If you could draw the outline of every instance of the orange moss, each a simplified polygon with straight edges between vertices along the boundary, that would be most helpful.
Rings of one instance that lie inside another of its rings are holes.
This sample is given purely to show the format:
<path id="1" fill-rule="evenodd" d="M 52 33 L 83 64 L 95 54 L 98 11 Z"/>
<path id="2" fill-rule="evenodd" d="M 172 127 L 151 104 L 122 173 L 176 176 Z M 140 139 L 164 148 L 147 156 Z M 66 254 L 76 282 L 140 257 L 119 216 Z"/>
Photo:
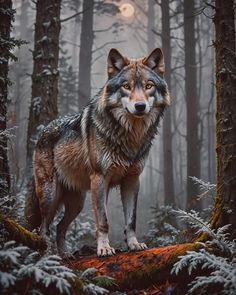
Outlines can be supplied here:
<path id="1" fill-rule="evenodd" d="M 185 244 L 173 245 L 161 248 L 155 248 L 137 252 L 127 252 L 118 254 L 114 256 L 101 258 L 93 257 L 79 258 L 78 260 L 70 262 L 69 267 L 75 270 L 84 270 L 92 267 L 97 269 L 97 275 L 107 275 L 115 279 L 120 289 L 130 289 L 134 287 L 142 286 L 143 287 L 155 282 L 165 282 L 168 277 L 171 279 L 170 270 L 180 255 L 184 255 L 188 250 L 196 250 L 201 246 L 197 243 L 187 243 Z"/>

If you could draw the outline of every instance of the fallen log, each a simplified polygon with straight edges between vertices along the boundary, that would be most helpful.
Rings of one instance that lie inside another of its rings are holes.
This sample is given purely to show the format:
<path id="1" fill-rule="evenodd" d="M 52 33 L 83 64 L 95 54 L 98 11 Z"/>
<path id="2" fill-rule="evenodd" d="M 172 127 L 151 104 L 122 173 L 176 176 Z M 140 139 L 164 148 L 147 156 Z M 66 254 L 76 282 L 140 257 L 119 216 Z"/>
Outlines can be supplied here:
<path id="1" fill-rule="evenodd" d="M 29 231 L 25 228 L 17 223 L 12 219 L 4 214 L 0 213 L 0 222 L 3 226 L 5 230 L 9 233 L 9 237 L 8 239 L 14 240 L 34 250 L 36 250 L 42 253 L 43 251 L 44 253 L 47 248 L 47 244 L 45 240 L 45 239 L 34 233 Z"/>
<path id="2" fill-rule="evenodd" d="M 177 261 L 179 256 L 184 255 L 189 250 L 196 250 L 200 248 L 200 243 L 187 243 L 185 244 L 180 244 L 159 248 L 155 248 L 137 252 L 125 252 L 109 257 L 100 258 L 92 256 L 86 257 L 80 257 L 75 260 L 71 260 L 68 264 L 69 267 L 75 270 L 80 270 L 82 271 L 88 268 L 96 268 L 98 276 L 104 275 L 112 277 L 115 281 L 116 285 L 109 288 L 112 290 L 129 290 L 148 287 L 154 284 L 162 284 L 168 282 L 176 282 L 178 278 L 170 273 L 173 264 Z"/>

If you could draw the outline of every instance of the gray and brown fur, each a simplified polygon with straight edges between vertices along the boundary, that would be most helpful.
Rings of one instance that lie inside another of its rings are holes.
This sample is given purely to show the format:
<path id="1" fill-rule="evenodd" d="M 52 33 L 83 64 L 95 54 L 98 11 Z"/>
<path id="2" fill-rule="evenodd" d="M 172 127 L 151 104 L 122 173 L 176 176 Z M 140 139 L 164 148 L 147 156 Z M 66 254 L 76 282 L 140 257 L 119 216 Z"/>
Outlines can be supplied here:
<path id="1" fill-rule="evenodd" d="M 31 199 L 38 201 L 41 217 L 41 226 L 40 231 L 42 235 L 47 235 L 49 227 L 59 206 L 64 203 L 65 209 L 64 216 L 57 226 L 57 245 L 59 253 L 63 255 L 66 251 L 65 236 L 69 225 L 77 216 L 83 207 L 86 192 L 91 190 L 97 233 L 97 252 L 99 256 L 116 254 L 114 250 L 109 244 L 108 233 L 107 209 L 106 207 L 109 189 L 116 186 L 120 187 L 126 226 L 125 230 L 128 247 L 132 250 L 146 249 L 146 244 L 138 242 L 135 235 L 136 213 L 137 200 L 139 188 L 139 177 L 143 169 L 153 140 L 157 132 L 158 124 L 166 106 L 170 103 L 167 85 L 163 79 L 164 69 L 164 61 L 162 51 L 157 47 L 148 57 L 136 60 L 131 60 L 124 57 L 115 49 L 111 49 L 108 58 L 108 81 L 98 95 L 92 99 L 79 115 L 67 117 L 53 121 L 43 131 L 37 143 L 34 154 L 33 165 L 34 169 L 35 197 L 31 193 Z M 30 212 L 26 209 L 28 220 L 40 212 Z"/>

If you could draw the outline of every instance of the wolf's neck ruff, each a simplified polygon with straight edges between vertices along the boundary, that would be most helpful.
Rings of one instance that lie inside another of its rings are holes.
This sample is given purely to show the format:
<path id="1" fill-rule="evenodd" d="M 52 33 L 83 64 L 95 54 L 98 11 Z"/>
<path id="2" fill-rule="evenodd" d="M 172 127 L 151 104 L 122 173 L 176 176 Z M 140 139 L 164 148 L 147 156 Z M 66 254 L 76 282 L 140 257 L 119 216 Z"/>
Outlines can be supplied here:
<path id="1" fill-rule="evenodd" d="M 104 141 L 104 144 L 108 145 L 110 152 L 113 152 L 131 165 L 137 159 L 140 161 L 144 160 L 151 146 L 152 141 L 157 131 L 159 120 L 163 113 L 164 109 L 163 107 L 157 108 L 150 114 L 142 118 L 136 118 L 129 114 L 124 110 L 110 107 L 102 109 L 96 106 L 91 113 L 92 115 L 92 122 L 101 141 Z M 100 98 L 98 96 L 95 105 L 99 103 Z"/>

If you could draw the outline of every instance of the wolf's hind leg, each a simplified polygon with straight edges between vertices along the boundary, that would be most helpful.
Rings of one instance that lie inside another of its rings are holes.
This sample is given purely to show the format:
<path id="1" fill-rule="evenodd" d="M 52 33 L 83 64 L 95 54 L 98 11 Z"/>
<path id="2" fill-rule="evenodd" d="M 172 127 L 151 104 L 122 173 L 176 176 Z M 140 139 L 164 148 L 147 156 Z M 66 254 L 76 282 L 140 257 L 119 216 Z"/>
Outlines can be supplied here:
<path id="1" fill-rule="evenodd" d="M 60 185 L 57 180 L 55 176 L 54 175 L 53 180 L 54 181 L 49 182 L 45 182 L 43 193 L 43 198 L 40 198 L 40 208 L 42 216 L 42 221 L 40 229 L 40 234 L 45 237 L 49 236 L 49 228 L 55 216 L 55 215 L 60 203 L 61 194 L 61 190 Z"/>
<path id="2" fill-rule="evenodd" d="M 34 166 L 35 186 L 35 190 L 37 198 L 39 202 L 40 211 L 41 215 L 41 221 L 40 234 L 46 237 L 49 233 L 49 227 L 54 217 L 56 210 L 58 206 L 57 179 L 54 170 L 53 155 L 50 149 L 45 149 L 41 150 L 36 148 L 34 155 Z"/>
<path id="3" fill-rule="evenodd" d="M 75 219 L 82 209 L 84 204 L 85 197 L 85 193 L 78 192 L 67 190 L 63 187 L 63 200 L 65 208 L 64 215 L 62 219 L 57 226 L 57 244 L 58 252 L 61 256 L 65 258 L 71 256 L 67 251 L 65 240 L 66 231 L 73 220 Z"/>
<path id="4" fill-rule="evenodd" d="M 138 176 L 131 176 L 129 177 L 128 177 L 124 180 L 123 181 L 121 185 L 121 195 L 125 220 L 125 231 L 127 242 L 128 247 L 131 251 L 147 249 L 147 248 L 146 244 L 138 242 L 136 236 L 135 232 L 136 228 L 136 216 L 137 202 L 139 187 L 139 180 Z"/>

